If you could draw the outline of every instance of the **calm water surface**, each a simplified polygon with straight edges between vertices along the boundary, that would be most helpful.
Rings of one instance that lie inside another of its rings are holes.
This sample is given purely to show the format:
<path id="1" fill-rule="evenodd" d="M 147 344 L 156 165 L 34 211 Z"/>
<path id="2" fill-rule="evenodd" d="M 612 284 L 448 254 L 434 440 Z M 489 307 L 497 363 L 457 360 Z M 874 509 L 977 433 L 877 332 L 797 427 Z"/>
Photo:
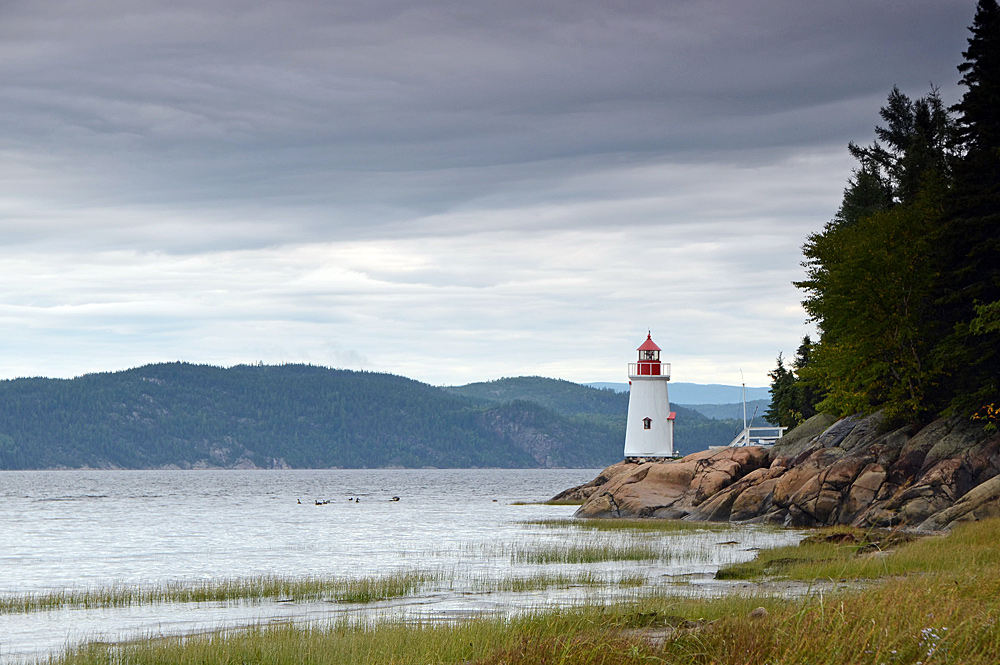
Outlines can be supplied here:
<path id="1" fill-rule="evenodd" d="M 116 584 L 145 585 L 170 581 L 193 582 L 264 575 L 354 578 L 410 571 L 429 572 L 444 580 L 414 597 L 362 606 L 322 602 L 301 603 L 251 602 L 149 605 L 135 608 L 79 609 L 0 615 L 0 659 L 8 662 L 43 657 L 85 640 L 118 640 L 275 621 L 321 621 L 346 616 L 391 616 L 434 620 L 485 611 L 514 612 L 528 608 L 634 593 L 617 587 L 556 589 L 521 594 L 476 591 L 485 581 L 544 572 L 593 572 L 613 581 L 633 572 L 647 576 L 651 585 L 673 584 L 686 593 L 723 592 L 710 578 L 719 565 L 752 558 L 754 547 L 797 541 L 798 533 L 744 528 L 722 533 L 702 531 L 670 535 L 599 533 L 579 528 L 545 528 L 525 521 L 570 517 L 576 508 L 513 503 L 542 501 L 566 488 L 593 479 L 598 470 L 310 470 L 306 471 L 76 471 L 0 472 L 0 596 L 84 589 Z M 623 538 L 667 540 L 668 557 L 656 562 L 613 562 L 583 565 L 513 563 L 512 552 L 570 543 L 621 542 Z"/>

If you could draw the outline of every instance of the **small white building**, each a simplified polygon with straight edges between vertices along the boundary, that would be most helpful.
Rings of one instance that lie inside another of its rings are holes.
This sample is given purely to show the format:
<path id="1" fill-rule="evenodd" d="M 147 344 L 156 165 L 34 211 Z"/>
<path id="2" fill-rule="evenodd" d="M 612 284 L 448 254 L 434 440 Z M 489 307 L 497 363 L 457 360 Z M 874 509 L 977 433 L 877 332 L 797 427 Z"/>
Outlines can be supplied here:
<path id="1" fill-rule="evenodd" d="M 647 339 L 638 349 L 638 362 L 628 364 L 630 391 L 624 453 L 625 458 L 661 458 L 674 456 L 673 439 L 673 427 L 676 414 L 670 410 L 667 386 L 670 378 L 670 364 L 660 362 L 660 349 L 647 334 Z"/>

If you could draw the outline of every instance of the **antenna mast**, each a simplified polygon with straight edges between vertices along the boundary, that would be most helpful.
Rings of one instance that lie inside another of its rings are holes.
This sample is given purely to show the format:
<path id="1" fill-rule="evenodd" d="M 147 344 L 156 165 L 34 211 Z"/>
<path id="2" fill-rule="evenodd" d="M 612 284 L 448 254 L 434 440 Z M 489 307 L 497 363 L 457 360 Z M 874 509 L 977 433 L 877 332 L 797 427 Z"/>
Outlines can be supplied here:
<path id="1" fill-rule="evenodd" d="M 743 418 L 744 431 L 747 426 L 746 409 L 745 388 L 745 382 L 743 374 L 742 369 L 740 369 L 741 376 L 742 392 Z"/>

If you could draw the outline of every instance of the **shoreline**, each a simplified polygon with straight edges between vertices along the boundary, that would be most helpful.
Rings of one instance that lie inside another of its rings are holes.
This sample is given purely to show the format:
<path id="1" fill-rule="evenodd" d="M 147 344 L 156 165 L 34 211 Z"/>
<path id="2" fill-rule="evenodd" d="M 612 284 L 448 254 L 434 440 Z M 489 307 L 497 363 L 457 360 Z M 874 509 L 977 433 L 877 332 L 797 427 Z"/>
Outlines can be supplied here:
<path id="1" fill-rule="evenodd" d="M 842 529 L 823 529 L 802 544 L 771 553 L 781 558 L 799 548 L 801 571 L 812 571 L 813 579 L 742 581 L 740 587 L 752 592 L 707 600 L 661 595 L 616 603 L 534 611 L 518 616 L 463 618 L 455 623 L 383 621 L 359 625 L 333 624 L 324 627 L 268 626 L 183 638 L 166 638 L 114 646 L 118 655 L 135 664 L 188 661 L 227 662 L 263 653 L 275 664 L 299 662 L 306 649 L 317 663 L 463 662 L 484 665 L 541 663 L 561 653 L 559 662 L 615 665 L 650 662 L 790 665 L 814 661 L 831 665 L 929 662 L 994 663 L 1000 636 L 995 624 L 1000 616 L 1000 554 L 992 545 L 1000 536 L 1000 521 L 991 520 L 958 527 L 953 533 L 899 543 L 886 553 L 845 548 Z M 55 660 L 62 665 L 82 665 L 101 662 L 107 646 L 94 645 L 68 653 Z M 810 590 L 807 595 L 779 599 L 769 592 L 781 587 Z M 844 583 L 825 576 L 830 557 L 836 558 Z"/>

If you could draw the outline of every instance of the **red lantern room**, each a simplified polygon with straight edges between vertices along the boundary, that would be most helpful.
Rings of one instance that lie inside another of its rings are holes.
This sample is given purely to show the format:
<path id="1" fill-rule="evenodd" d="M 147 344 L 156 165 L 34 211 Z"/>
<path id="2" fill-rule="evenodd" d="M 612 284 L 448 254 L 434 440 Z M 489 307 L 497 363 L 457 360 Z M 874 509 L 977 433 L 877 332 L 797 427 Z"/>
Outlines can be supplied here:
<path id="1" fill-rule="evenodd" d="M 651 340 L 651 333 L 649 333 L 645 342 L 638 349 L 638 362 L 636 366 L 636 375 L 643 376 L 657 376 L 661 375 L 660 348 Z"/>

